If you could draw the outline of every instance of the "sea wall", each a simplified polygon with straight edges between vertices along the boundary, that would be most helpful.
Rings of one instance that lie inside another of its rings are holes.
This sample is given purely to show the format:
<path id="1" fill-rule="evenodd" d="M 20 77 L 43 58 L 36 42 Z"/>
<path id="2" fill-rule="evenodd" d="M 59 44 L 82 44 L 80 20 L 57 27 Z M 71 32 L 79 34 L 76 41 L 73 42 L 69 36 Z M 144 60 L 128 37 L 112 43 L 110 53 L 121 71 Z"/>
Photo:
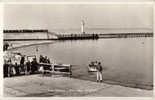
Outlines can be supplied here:
<path id="1" fill-rule="evenodd" d="M 4 33 L 3 35 L 4 39 L 44 39 L 53 38 L 57 38 L 53 35 L 49 34 L 45 32 L 46 33 L 37 32 L 35 33 Z"/>

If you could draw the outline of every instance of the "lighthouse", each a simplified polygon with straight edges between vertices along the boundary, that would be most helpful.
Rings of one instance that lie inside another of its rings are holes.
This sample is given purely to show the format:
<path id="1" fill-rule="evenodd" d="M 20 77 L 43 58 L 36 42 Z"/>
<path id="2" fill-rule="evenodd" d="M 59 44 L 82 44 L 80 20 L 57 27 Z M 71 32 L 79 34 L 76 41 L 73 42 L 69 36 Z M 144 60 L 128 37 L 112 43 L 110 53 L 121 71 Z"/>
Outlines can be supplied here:
<path id="1" fill-rule="evenodd" d="M 84 31 L 84 27 L 85 23 L 83 19 L 81 22 L 81 33 L 84 33 L 82 34 L 86 33 Z"/>

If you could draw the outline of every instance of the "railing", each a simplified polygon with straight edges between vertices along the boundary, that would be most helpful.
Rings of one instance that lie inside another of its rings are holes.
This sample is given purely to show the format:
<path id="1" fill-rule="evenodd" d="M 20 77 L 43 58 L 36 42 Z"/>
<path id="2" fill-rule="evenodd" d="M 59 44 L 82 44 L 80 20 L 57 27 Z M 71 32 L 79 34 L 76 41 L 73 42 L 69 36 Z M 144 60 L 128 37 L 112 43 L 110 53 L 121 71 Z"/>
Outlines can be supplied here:
<path id="1" fill-rule="evenodd" d="M 43 67 L 43 72 L 47 73 L 45 72 L 49 73 L 54 74 L 67 74 L 71 76 L 72 74 L 72 66 L 69 64 L 53 64 L 43 63 L 39 63 L 40 67 Z"/>

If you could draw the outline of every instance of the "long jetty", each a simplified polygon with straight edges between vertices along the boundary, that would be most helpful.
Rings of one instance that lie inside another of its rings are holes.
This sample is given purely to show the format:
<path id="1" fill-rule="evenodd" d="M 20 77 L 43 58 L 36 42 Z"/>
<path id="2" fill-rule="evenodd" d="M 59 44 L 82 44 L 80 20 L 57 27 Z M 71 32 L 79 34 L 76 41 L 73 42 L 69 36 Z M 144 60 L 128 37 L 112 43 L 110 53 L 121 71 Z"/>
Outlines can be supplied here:
<path id="1" fill-rule="evenodd" d="M 143 37 L 153 37 L 153 33 L 152 33 L 146 32 L 148 33 L 120 33 L 110 34 L 112 33 L 106 34 L 99 34 L 99 38 L 130 38 Z"/>
<path id="2" fill-rule="evenodd" d="M 6 36 L 12 34 L 10 35 L 14 34 L 14 32 L 16 36 L 19 34 L 16 34 L 17 33 L 18 33 L 20 34 L 18 35 L 23 35 L 21 34 L 20 33 L 28 34 L 26 35 L 28 35 L 32 33 L 36 33 L 34 35 L 38 37 L 39 35 L 40 37 L 38 38 L 34 37 L 34 39 L 31 35 L 30 38 L 4 38 L 4 41 L 26 41 L 41 40 L 76 40 L 91 39 L 107 38 L 129 38 L 144 37 L 153 37 L 153 33 L 149 32 L 137 33 L 109 33 L 103 34 L 97 33 L 91 34 L 93 33 L 89 33 L 73 34 L 58 34 L 54 32 L 50 32 L 47 30 L 4 30 L 3 32 Z M 43 37 L 44 36 L 40 36 L 40 32 L 43 35 L 45 36 Z M 57 38 L 52 38 L 51 36 L 55 36 Z"/>

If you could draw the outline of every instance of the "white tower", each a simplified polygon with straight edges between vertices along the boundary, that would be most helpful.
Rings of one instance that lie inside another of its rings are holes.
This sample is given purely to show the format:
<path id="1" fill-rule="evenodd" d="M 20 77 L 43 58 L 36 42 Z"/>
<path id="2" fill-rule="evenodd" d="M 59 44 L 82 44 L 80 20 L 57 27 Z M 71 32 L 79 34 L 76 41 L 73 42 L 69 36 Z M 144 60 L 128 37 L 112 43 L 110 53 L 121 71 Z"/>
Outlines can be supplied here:
<path id="1" fill-rule="evenodd" d="M 84 27 L 85 23 L 83 19 L 81 22 L 81 32 L 84 33 L 86 33 L 84 31 Z"/>

